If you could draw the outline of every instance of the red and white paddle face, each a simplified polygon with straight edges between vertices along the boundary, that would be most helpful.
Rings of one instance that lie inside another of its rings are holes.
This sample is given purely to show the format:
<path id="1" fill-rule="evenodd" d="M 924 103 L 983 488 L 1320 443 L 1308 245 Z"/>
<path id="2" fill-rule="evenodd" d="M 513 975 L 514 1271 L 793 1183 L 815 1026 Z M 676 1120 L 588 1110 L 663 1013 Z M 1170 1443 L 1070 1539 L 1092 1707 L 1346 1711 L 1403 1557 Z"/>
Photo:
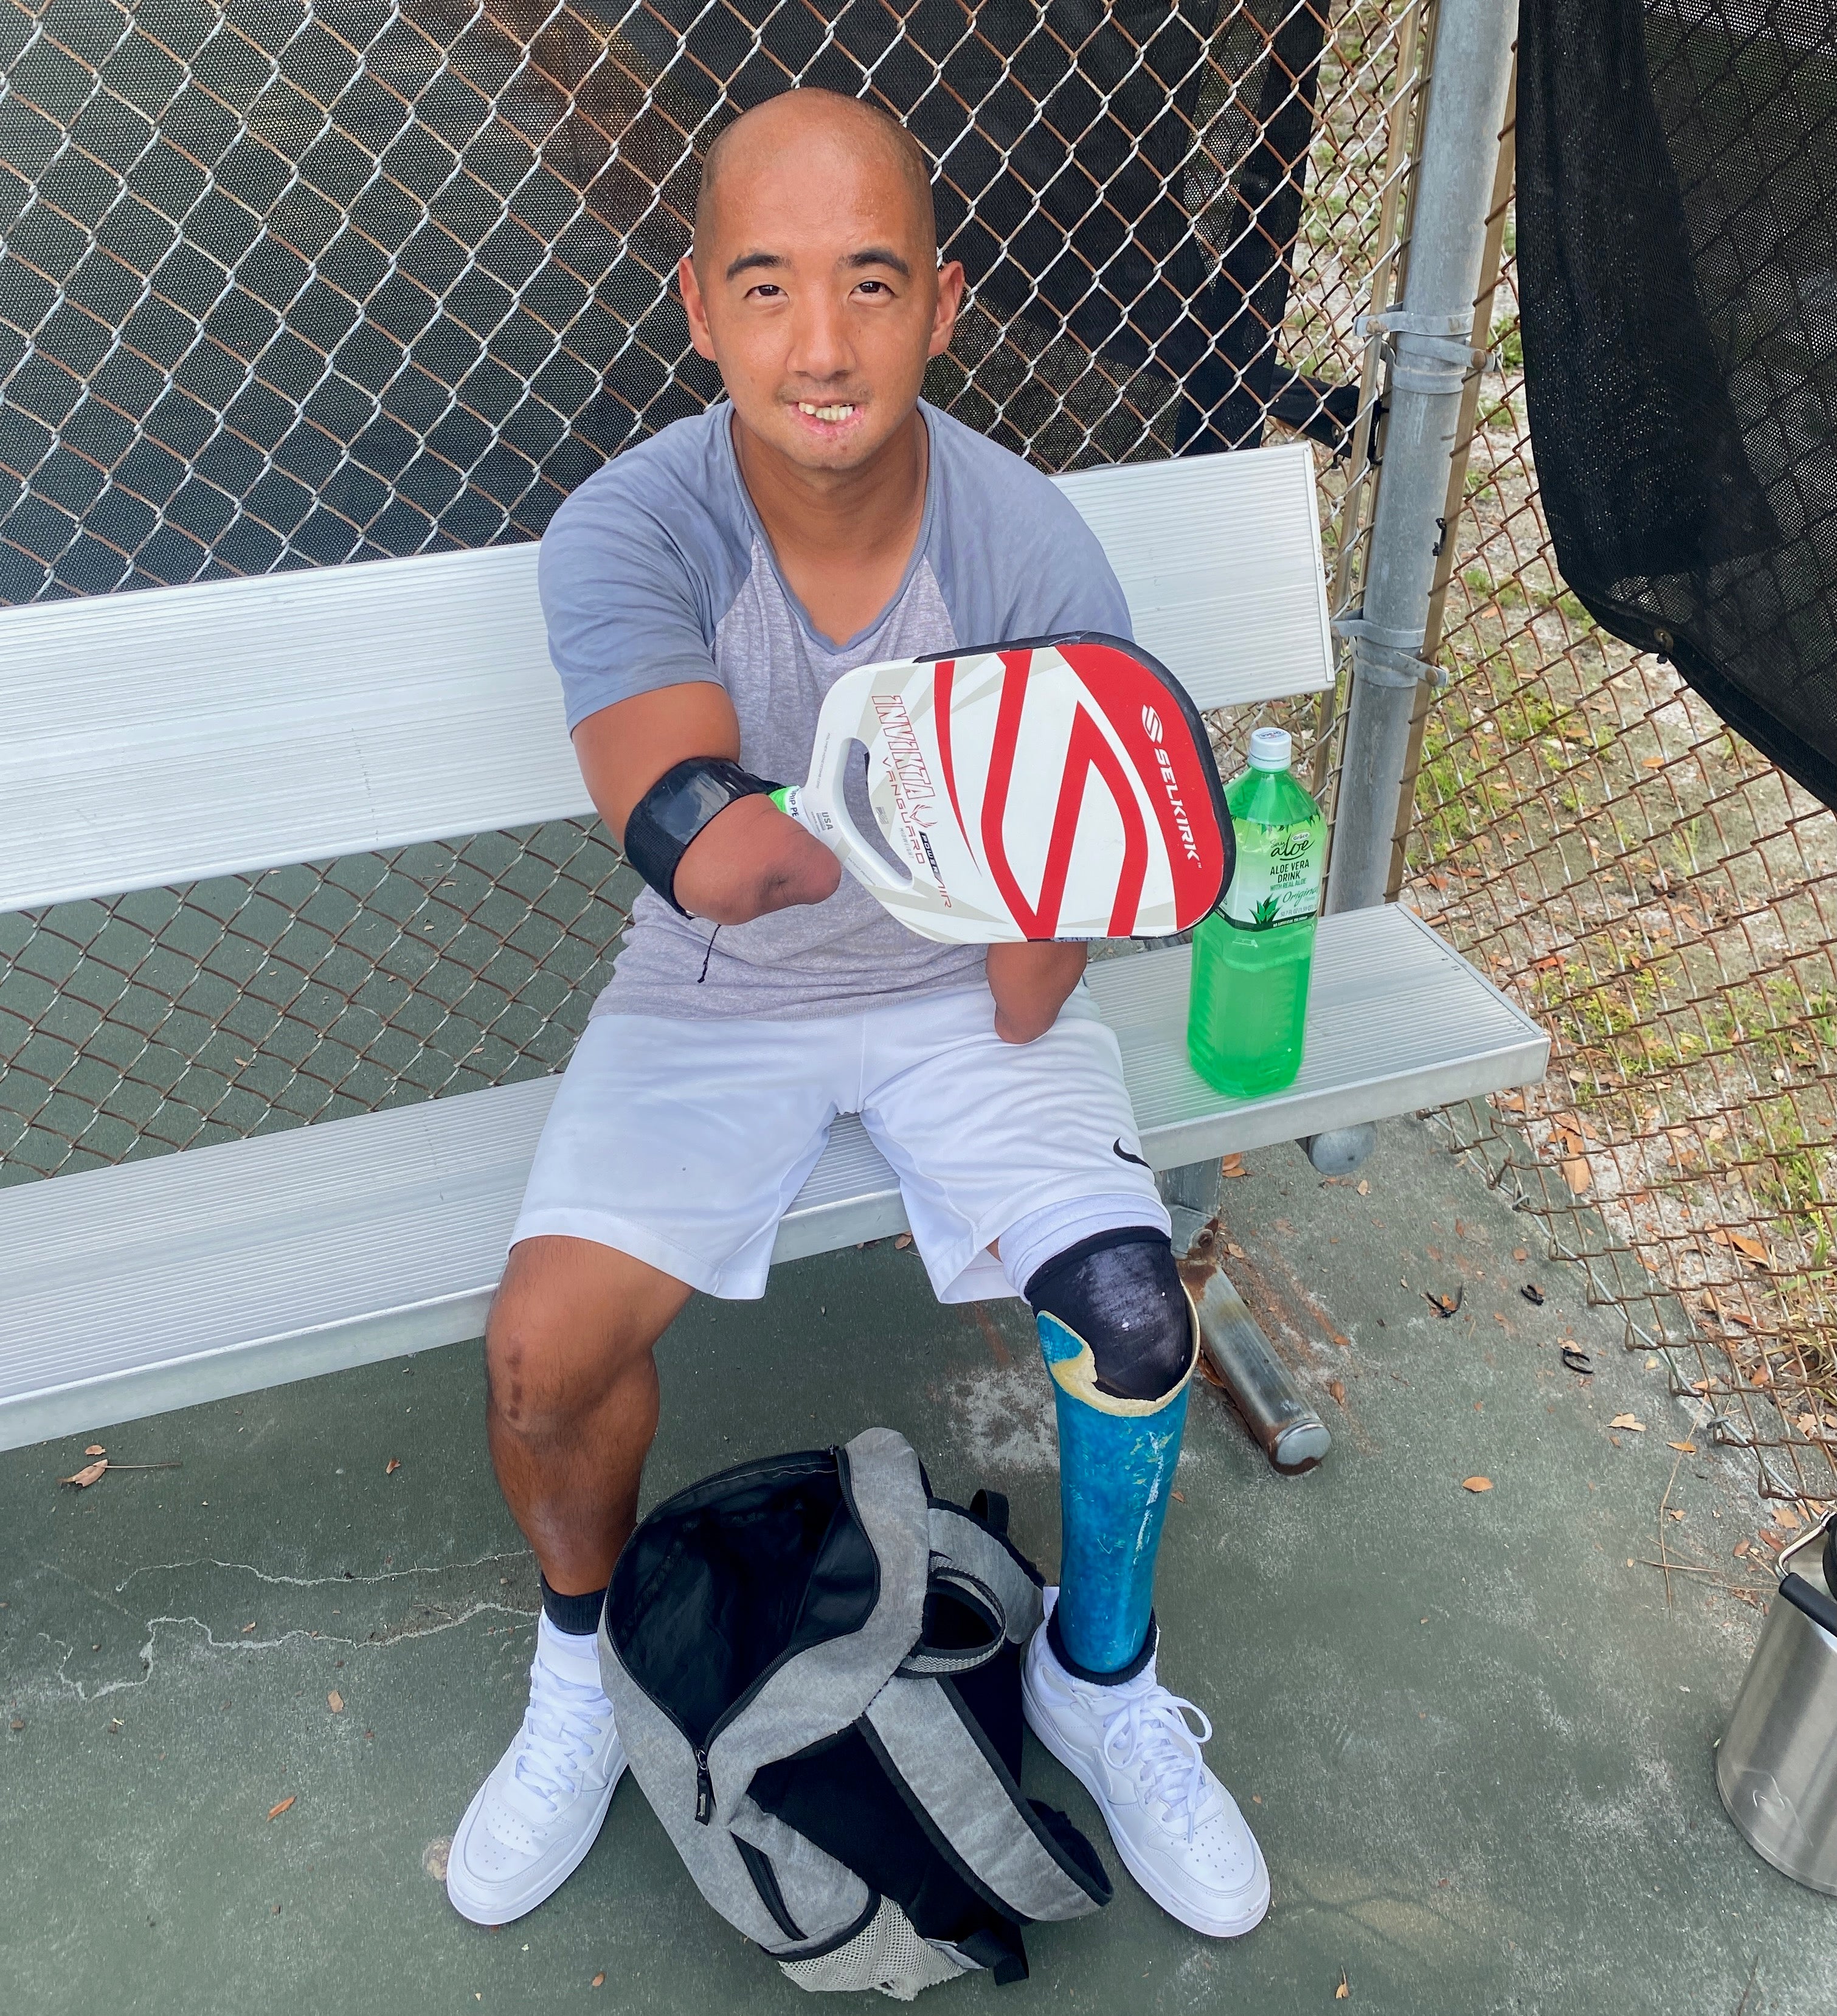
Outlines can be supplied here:
<path id="1" fill-rule="evenodd" d="M 1170 934 L 1192 925 L 1219 899 L 1231 866 L 1230 823 L 1204 729 L 1177 682 L 1153 661 L 1114 639 L 1070 636 L 958 657 L 864 667 L 839 680 L 822 707 L 802 813 L 888 909 L 922 936 L 962 943 Z M 886 846 L 877 849 L 850 819 L 843 796 L 849 754 L 857 743 L 867 747 L 866 801 Z"/>

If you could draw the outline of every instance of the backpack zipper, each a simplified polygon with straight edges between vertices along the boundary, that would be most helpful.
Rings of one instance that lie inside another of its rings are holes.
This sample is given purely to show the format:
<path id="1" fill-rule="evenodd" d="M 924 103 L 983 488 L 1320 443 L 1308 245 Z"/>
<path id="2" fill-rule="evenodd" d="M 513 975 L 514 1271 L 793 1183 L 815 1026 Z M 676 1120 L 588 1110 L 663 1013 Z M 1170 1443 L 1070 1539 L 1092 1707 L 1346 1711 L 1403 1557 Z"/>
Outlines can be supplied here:
<path id="1" fill-rule="evenodd" d="M 709 1728 L 704 1744 L 693 1748 L 696 1769 L 696 1823 L 703 1826 L 711 1823 L 716 1809 L 709 1757 L 714 1741 L 743 1713 L 793 1655 L 787 1651 L 780 1653 Z M 843 1498 L 850 1503 L 846 1460 L 840 1446 L 832 1445 L 826 1453 L 836 1460 Z M 687 1741 L 693 1742 L 679 1717 L 661 1701 L 654 1704 Z M 754 1466 L 740 1465 L 728 1474 L 736 1474 Z"/>

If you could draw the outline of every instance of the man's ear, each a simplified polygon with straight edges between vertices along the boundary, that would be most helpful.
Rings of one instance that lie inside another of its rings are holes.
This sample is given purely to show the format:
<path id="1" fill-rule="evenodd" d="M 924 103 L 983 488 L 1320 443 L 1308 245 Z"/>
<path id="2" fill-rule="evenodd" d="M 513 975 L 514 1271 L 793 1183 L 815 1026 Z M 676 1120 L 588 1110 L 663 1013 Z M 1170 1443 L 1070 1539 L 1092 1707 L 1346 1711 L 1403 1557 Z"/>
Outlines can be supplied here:
<path id="1" fill-rule="evenodd" d="M 937 295 L 927 356 L 940 356 L 948 349 L 965 290 L 965 275 L 961 261 L 952 261 L 940 266 L 937 278 Z"/>
<path id="2" fill-rule="evenodd" d="M 679 261 L 677 270 L 678 282 L 685 310 L 692 347 L 698 354 L 711 361 L 715 359 L 714 345 L 708 326 L 706 308 L 691 256 L 686 254 Z"/>

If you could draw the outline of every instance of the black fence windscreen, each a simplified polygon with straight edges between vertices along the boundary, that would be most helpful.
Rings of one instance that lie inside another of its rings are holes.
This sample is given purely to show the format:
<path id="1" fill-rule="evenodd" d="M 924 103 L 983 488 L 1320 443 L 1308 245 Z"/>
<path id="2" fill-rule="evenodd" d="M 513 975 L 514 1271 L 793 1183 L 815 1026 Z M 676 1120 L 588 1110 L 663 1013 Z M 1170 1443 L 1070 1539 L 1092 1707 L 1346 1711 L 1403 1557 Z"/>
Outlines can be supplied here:
<path id="1" fill-rule="evenodd" d="M 1519 239 L 1527 395 L 1539 481 L 1562 574 L 1592 615 L 1617 636 L 1669 657 L 1724 718 L 1830 805 L 1837 806 L 1837 7 L 1829 0 L 1523 0 L 1518 121 Z"/>
<path id="2" fill-rule="evenodd" d="M 1278 364 L 1278 347 L 1302 204 L 1329 0 L 0 0 L 0 603 L 538 537 L 561 499 L 604 459 L 714 396 L 713 368 L 693 355 L 670 275 L 685 244 L 700 157 L 736 113 L 797 82 L 871 96 L 906 120 L 936 164 L 941 224 L 974 289 L 954 355 L 936 365 L 929 391 L 969 422 L 1051 469 L 1252 443 L 1270 413 L 1338 445 L 1353 418 L 1357 394 Z"/>

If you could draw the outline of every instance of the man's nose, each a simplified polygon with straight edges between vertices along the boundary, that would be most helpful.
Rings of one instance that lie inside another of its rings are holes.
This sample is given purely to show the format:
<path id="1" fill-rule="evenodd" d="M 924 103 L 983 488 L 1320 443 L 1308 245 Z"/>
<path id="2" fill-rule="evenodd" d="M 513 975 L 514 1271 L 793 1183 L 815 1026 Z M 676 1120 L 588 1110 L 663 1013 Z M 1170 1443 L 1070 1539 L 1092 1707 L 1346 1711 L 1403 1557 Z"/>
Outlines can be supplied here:
<path id="1" fill-rule="evenodd" d="M 786 363 L 789 369 L 800 376 L 821 382 L 842 376 L 852 369 L 855 359 L 843 303 L 824 294 L 814 298 L 807 295 L 798 302 L 793 321 L 793 344 Z"/>

